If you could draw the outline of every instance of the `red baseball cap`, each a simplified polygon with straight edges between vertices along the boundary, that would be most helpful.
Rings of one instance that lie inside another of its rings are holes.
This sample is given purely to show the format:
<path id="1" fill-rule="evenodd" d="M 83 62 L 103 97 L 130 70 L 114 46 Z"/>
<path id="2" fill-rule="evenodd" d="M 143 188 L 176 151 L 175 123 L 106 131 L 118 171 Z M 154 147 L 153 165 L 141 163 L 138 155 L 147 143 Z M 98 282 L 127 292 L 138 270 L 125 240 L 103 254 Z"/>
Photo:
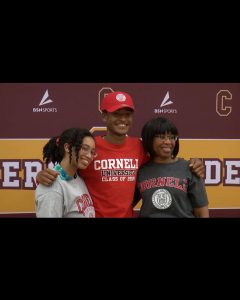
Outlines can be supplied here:
<path id="1" fill-rule="evenodd" d="M 101 108 L 100 106 L 101 111 L 107 110 L 105 111 L 109 112 L 113 112 L 119 109 L 125 108 L 129 108 L 133 110 L 134 112 L 135 108 L 133 102 L 133 101 L 130 95 L 124 92 L 118 91 L 107 94 L 105 97 L 104 97 L 101 103 Z"/>

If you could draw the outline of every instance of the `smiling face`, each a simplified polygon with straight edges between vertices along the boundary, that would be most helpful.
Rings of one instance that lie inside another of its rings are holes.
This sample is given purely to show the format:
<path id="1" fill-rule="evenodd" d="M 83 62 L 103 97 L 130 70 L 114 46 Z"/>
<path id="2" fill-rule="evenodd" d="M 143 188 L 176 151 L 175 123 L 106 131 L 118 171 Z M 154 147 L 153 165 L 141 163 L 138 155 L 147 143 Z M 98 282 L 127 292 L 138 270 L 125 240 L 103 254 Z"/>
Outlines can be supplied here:
<path id="1" fill-rule="evenodd" d="M 61 161 L 61 165 L 68 174 L 68 175 L 72 176 L 76 173 L 77 169 L 86 169 L 96 156 L 95 146 L 95 142 L 93 138 L 89 136 L 85 136 L 82 141 L 82 143 L 79 149 L 78 154 L 78 159 L 75 152 L 75 147 L 72 147 L 71 156 L 71 161 L 70 159 L 70 155 L 69 144 L 65 143 L 64 147 L 65 153 L 63 160 Z"/>
<path id="2" fill-rule="evenodd" d="M 125 136 L 128 132 L 132 124 L 133 111 L 131 109 L 127 108 L 123 108 L 115 111 L 111 113 L 107 112 L 103 112 L 102 117 L 103 122 L 105 123 L 109 133 L 113 135 L 121 136 Z"/>
<path id="3" fill-rule="evenodd" d="M 168 162 L 172 160 L 172 154 L 176 144 L 177 137 L 174 135 L 170 133 L 166 133 L 164 134 L 156 135 L 153 139 L 153 145 L 154 159 L 155 161 Z"/>
<path id="4" fill-rule="evenodd" d="M 86 169 L 96 156 L 95 143 L 94 139 L 91 137 L 86 136 L 83 139 L 82 145 L 78 153 L 78 161 L 76 161 L 76 158 L 75 151 L 73 151 L 73 159 L 72 161 L 76 168 L 82 169 Z"/>

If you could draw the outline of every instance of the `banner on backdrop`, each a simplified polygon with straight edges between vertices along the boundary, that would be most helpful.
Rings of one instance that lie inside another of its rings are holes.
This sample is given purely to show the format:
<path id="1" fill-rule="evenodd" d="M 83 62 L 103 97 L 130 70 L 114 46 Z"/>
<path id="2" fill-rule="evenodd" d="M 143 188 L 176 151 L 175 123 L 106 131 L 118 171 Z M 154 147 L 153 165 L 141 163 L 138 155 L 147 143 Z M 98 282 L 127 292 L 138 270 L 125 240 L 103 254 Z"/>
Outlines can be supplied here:
<path id="1" fill-rule="evenodd" d="M 205 183 L 211 208 L 240 208 L 240 134 L 238 123 L 240 108 L 240 83 L 210 83 L 204 84 L 168 83 L 118 83 L 102 84 L 98 83 L 52 84 L 53 83 L 25 84 L 0 84 L 1 117 L 0 123 L 0 213 L 34 213 L 34 195 L 36 174 L 43 168 L 42 155 L 42 148 L 50 137 L 57 135 L 67 128 L 72 127 L 85 127 L 91 130 L 95 135 L 104 134 L 105 130 L 101 123 L 100 103 L 105 94 L 115 90 L 122 90 L 128 92 L 134 99 L 136 110 L 134 114 L 134 120 L 130 135 L 140 136 L 142 125 L 151 118 L 162 116 L 169 118 L 177 125 L 180 133 L 180 149 L 179 156 L 188 159 L 192 157 L 202 158 L 205 165 Z"/>

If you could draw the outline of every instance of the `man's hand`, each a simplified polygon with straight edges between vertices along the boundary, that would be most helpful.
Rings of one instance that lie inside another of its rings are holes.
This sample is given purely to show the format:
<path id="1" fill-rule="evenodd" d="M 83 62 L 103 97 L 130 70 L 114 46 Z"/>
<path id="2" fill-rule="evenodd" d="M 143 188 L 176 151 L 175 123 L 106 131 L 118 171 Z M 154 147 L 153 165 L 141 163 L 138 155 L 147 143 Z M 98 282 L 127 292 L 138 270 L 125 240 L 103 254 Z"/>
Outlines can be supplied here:
<path id="1" fill-rule="evenodd" d="M 36 182 L 42 184 L 46 186 L 50 186 L 55 180 L 59 174 L 59 173 L 54 170 L 48 168 L 39 172 L 38 173 L 36 177 Z"/>
<path id="2" fill-rule="evenodd" d="M 192 172 L 196 174 L 199 177 L 203 179 L 205 175 L 205 168 L 203 162 L 198 158 L 191 158 L 190 161 L 189 167 L 191 168 Z"/>

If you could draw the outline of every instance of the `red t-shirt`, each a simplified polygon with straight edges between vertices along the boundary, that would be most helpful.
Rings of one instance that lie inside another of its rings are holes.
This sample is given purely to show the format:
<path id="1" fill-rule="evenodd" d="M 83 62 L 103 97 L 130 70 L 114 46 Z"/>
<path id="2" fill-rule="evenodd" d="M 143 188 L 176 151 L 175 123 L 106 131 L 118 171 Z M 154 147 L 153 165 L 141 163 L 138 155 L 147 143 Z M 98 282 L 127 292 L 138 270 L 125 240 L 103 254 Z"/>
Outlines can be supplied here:
<path id="1" fill-rule="evenodd" d="M 84 180 L 88 188 L 90 194 L 92 198 L 96 213 L 96 217 L 111 217 L 115 218 L 119 217 L 133 217 L 133 211 L 132 204 L 136 181 L 137 172 L 139 168 L 147 159 L 146 155 L 143 149 L 142 143 L 139 138 L 127 137 L 123 145 L 114 145 L 108 142 L 99 136 L 95 138 L 96 144 L 96 150 L 98 155 L 86 170 L 81 170 L 80 174 Z"/>

